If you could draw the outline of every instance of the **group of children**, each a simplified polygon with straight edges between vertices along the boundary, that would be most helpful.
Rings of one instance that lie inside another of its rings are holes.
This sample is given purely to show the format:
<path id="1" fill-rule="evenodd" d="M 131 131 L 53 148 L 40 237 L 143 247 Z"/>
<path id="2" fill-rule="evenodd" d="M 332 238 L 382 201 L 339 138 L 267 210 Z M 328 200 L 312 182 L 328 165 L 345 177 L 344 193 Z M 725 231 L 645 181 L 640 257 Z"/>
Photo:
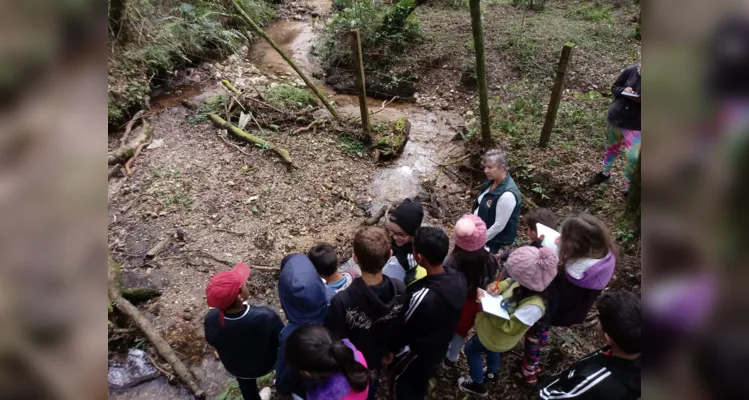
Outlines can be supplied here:
<path id="1" fill-rule="evenodd" d="M 616 259 L 615 249 L 605 226 L 596 218 L 584 213 L 564 219 L 556 250 L 542 245 L 543 237 L 538 237 L 536 223 L 556 229 L 556 216 L 548 210 L 536 209 L 523 216 L 531 244 L 497 256 L 485 249 L 487 225 L 473 213 L 462 216 L 455 226 L 452 253 L 448 236 L 441 228 L 422 226 L 423 212 L 420 203 L 407 199 L 391 212 L 384 228 L 364 226 L 355 233 L 353 244 L 353 262 L 340 269 L 335 247 L 320 243 L 305 254 L 291 254 L 282 261 L 278 290 L 280 302 L 288 322 L 285 327 L 278 315 L 269 308 L 247 304 L 249 268 L 243 264 L 213 277 L 205 290 L 209 306 L 214 307 L 205 317 L 206 341 L 215 347 L 228 372 L 237 378 L 244 399 L 260 399 L 256 379 L 276 369 L 275 388 L 279 393 L 305 399 L 375 399 L 383 369 L 387 369 L 387 398 L 425 399 L 430 379 L 441 365 L 451 368 L 464 350 L 470 374 L 458 380 L 460 391 L 482 397 L 488 394 L 487 382 L 498 381 L 501 353 L 511 350 L 524 339 L 525 357 L 513 375 L 523 385 L 534 386 L 540 374 L 539 354 L 548 337 L 549 326 L 568 326 L 582 323 L 613 275 Z M 599 326 L 607 347 L 580 361 L 573 371 L 550 378 L 539 392 L 541 399 L 586 398 L 639 399 L 640 314 L 638 298 L 626 292 L 605 293 L 598 301 Z M 482 311 L 482 296 L 501 295 L 509 319 Z M 468 339 L 469 333 L 475 326 L 475 334 Z M 481 355 L 486 355 L 486 368 Z"/>

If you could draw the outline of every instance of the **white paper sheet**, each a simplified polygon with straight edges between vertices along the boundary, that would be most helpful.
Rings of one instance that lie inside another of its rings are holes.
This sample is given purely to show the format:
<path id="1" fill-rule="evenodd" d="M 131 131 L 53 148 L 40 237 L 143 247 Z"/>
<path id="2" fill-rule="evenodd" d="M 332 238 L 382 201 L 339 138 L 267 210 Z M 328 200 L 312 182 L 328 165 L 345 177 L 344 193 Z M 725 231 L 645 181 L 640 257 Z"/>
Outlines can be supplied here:
<path id="1" fill-rule="evenodd" d="M 542 243 L 543 246 L 550 248 L 554 251 L 557 256 L 559 255 L 559 250 L 555 242 L 558 237 L 560 237 L 560 233 L 551 228 L 544 225 L 540 223 L 537 223 L 537 233 L 539 237 L 544 236 Z"/>
<path id="2" fill-rule="evenodd" d="M 502 306 L 503 297 L 500 295 L 494 296 L 484 290 L 479 288 L 483 295 L 481 299 L 481 303 L 483 311 L 501 318 L 509 320 L 510 317 L 507 311 Z"/>

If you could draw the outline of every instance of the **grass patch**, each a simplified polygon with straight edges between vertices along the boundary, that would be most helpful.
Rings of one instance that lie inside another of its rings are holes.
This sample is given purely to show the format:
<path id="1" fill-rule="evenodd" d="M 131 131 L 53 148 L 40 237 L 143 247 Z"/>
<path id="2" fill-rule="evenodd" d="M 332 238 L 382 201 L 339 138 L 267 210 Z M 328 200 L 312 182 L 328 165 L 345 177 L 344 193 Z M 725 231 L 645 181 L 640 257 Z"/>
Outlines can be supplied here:
<path id="1" fill-rule="evenodd" d="M 275 105 L 300 109 L 310 106 L 315 106 L 317 101 L 313 94 L 305 89 L 286 84 L 272 84 L 266 92 L 265 96 L 268 101 Z"/>
<path id="2" fill-rule="evenodd" d="M 163 80 L 177 67 L 196 64 L 207 58 L 221 58 L 237 51 L 243 42 L 247 40 L 246 29 L 235 25 L 235 20 L 231 12 L 231 0 L 187 2 L 155 2 L 151 0 L 131 0 L 126 2 L 110 2 L 109 19 L 109 40 L 112 45 L 112 54 L 109 59 L 108 82 L 109 123 L 111 127 L 122 122 L 130 111 L 138 106 L 151 89 L 151 84 L 156 80 Z M 275 11 L 263 0 L 242 0 L 249 15 L 263 26 L 275 16 Z"/>
<path id="3" fill-rule="evenodd" d="M 200 109 L 197 114 L 188 118 L 188 123 L 193 125 L 199 123 L 208 119 L 208 113 L 218 113 L 224 110 L 226 106 L 228 98 L 223 95 L 218 95 L 218 96 L 208 99 L 202 103 Z"/>
<path id="4" fill-rule="evenodd" d="M 337 140 L 338 142 L 338 146 L 342 153 L 348 155 L 359 155 L 363 153 L 366 148 L 364 144 L 358 139 L 352 136 L 346 135 L 339 135 Z"/>
<path id="5" fill-rule="evenodd" d="M 597 2 L 595 3 L 590 3 L 584 4 L 569 14 L 569 18 L 578 18 L 587 21 L 602 21 L 613 22 L 613 18 L 611 14 L 613 7 L 611 4 L 602 4 Z"/>

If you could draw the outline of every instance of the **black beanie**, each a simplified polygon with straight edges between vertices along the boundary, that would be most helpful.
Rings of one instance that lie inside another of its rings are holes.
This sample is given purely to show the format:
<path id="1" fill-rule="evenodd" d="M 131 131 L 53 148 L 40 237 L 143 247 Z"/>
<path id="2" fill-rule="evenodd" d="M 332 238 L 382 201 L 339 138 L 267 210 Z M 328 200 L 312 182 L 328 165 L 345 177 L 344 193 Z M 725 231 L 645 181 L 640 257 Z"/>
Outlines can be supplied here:
<path id="1" fill-rule="evenodd" d="M 412 236 L 414 235 L 416 230 L 421 226 L 424 214 L 422 206 L 420 202 L 407 198 L 391 212 L 389 217 L 390 221 L 395 223 L 400 226 L 407 235 Z"/>

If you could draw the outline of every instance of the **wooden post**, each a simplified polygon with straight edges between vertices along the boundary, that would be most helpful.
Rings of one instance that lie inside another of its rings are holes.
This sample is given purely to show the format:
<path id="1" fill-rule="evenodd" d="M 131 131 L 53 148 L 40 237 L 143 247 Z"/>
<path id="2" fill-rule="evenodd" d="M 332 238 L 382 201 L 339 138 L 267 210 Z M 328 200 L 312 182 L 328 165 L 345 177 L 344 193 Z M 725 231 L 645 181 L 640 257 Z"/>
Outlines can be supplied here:
<path id="1" fill-rule="evenodd" d="M 306 75 L 303 71 L 300 70 L 292 59 L 287 55 L 283 51 L 247 14 L 238 0 L 234 0 L 233 4 L 235 8 L 241 16 L 253 29 L 256 33 L 265 39 L 294 70 L 306 84 L 321 101 L 328 110 L 336 119 L 341 120 L 340 116 L 332 105 Z"/>
<path id="2" fill-rule="evenodd" d="M 471 17 L 476 61 L 476 73 L 478 84 L 480 107 L 480 122 L 482 142 L 484 147 L 488 149 L 492 145 L 488 99 L 488 90 L 485 61 L 482 20 L 480 0 L 470 0 L 469 5 Z"/>
<path id="3" fill-rule="evenodd" d="M 571 56 L 571 52 L 574 44 L 569 42 L 564 45 L 558 65 L 557 71 L 545 120 L 541 133 L 539 147 L 546 147 L 550 139 L 551 132 L 553 128 L 563 93 L 565 79 Z"/>
<path id="4" fill-rule="evenodd" d="M 363 59 L 362 55 L 359 30 L 355 29 L 350 32 L 350 39 L 352 51 L 354 58 L 354 63 L 357 69 L 356 74 L 356 80 L 359 91 L 359 96 L 360 108 L 363 130 L 367 133 L 371 132 L 371 126 L 366 101 L 365 77 Z"/>

